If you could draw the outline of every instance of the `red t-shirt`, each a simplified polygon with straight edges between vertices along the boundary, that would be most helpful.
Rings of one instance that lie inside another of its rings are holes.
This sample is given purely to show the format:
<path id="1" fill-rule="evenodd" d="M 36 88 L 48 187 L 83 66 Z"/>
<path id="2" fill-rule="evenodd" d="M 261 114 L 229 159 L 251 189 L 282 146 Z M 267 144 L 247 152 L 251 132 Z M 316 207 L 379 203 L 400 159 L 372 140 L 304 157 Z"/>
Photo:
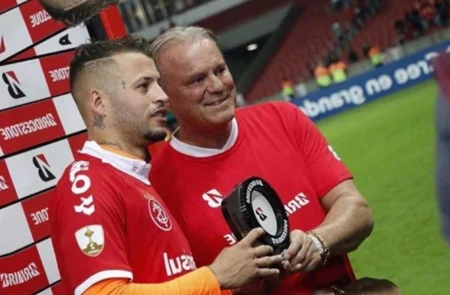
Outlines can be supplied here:
<path id="1" fill-rule="evenodd" d="M 49 204 L 52 241 L 63 283 L 70 294 L 80 294 L 99 281 L 110 278 L 127 278 L 136 283 L 158 283 L 170 280 L 196 268 L 189 245 L 183 233 L 163 202 L 148 181 L 149 164 L 104 150 L 94 143 L 88 142 L 72 164 L 66 169 L 57 185 Z"/>
<path id="2" fill-rule="evenodd" d="M 326 214 L 320 203 L 320 198 L 327 194 L 331 189 L 343 181 L 352 178 L 351 174 L 312 122 L 293 104 L 282 102 L 273 102 L 237 109 L 232 133 L 224 151 L 213 151 L 185 145 L 174 139 L 161 150 L 152 161 L 150 180 L 179 222 L 189 240 L 197 266 L 210 264 L 223 248 L 236 242 L 221 212 L 220 205 L 224 197 L 240 182 L 252 176 L 261 177 L 272 185 L 284 203 L 288 214 L 291 228 L 305 231 L 316 228 L 324 219 Z M 347 256 L 332 258 L 327 266 L 309 274 L 297 274 L 285 279 L 275 294 L 308 294 L 312 291 L 331 284 L 346 284 L 355 278 Z"/>

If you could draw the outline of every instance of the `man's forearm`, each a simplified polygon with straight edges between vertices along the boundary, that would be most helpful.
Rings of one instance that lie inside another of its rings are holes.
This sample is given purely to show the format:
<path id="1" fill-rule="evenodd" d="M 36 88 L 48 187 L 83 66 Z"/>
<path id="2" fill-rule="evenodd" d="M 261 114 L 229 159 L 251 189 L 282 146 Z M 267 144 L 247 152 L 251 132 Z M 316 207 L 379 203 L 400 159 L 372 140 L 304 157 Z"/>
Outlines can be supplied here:
<path id="1" fill-rule="evenodd" d="M 331 207 L 323 223 L 314 230 L 317 234 L 321 236 L 328 246 L 332 255 L 345 254 L 356 250 L 359 246 L 370 234 L 373 228 L 373 223 L 372 214 L 370 209 L 365 201 L 359 197 L 350 195 L 346 195 L 338 198 Z"/>

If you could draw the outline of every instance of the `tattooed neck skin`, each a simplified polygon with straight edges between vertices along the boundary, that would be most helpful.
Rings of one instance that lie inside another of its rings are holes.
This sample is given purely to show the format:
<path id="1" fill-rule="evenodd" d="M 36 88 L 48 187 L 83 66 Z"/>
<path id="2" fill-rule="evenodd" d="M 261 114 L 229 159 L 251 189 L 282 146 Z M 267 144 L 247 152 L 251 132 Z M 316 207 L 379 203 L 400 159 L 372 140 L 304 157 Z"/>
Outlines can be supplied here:
<path id="1" fill-rule="evenodd" d="M 104 120 L 105 116 L 97 114 L 94 114 L 93 121 L 93 127 L 98 127 L 96 128 L 104 129 L 106 127 L 104 123 Z"/>
<path id="2" fill-rule="evenodd" d="M 123 150 L 123 148 L 119 142 L 115 141 L 111 141 L 99 140 L 101 141 L 97 141 L 97 144 L 101 145 L 105 145 L 112 146 L 118 149 Z"/>

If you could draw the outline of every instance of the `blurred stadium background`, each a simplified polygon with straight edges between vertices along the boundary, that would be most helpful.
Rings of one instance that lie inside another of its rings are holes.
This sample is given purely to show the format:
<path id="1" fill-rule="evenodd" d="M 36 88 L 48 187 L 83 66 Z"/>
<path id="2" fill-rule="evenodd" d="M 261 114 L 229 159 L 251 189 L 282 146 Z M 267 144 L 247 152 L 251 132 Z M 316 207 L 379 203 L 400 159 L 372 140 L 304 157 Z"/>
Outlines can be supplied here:
<path id="1" fill-rule="evenodd" d="M 226 0 L 121 0 L 118 7 L 106 12 L 88 26 L 65 28 L 50 18 L 36 0 L 0 0 L 0 201 L 0 295 L 63 294 L 49 236 L 47 207 L 49 198 L 59 176 L 86 139 L 85 127 L 70 96 L 68 67 L 74 48 L 97 34 L 109 38 L 123 34 L 121 18 L 128 33 L 143 36 L 150 42 L 159 34 L 173 26 L 197 25 L 209 28 L 219 36 L 220 44 L 235 80 L 239 94 L 238 105 L 243 106 L 271 100 L 285 100 L 297 105 L 316 123 L 354 174 L 356 183 L 367 198 L 374 212 L 376 225 L 372 236 L 355 252 L 350 255 L 357 275 L 389 279 L 395 282 L 406 295 L 450 295 L 450 249 L 441 236 L 435 188 L 435 107 L 439 89 L 434 77 L 432 59 L 441 51 L 450 51 L 449 5 L 447 0 Z M 7 278 L 22 275 L 30 266 L 39 271 L 34 276 L 11 283 Z M 33 127 L 33 132 L 19 132 L 23 124 Z M 170 128 L 176 128 L 176 121 L 170 116 Z"/>
<path id="2" fill-rule="evenodd" d="M 447 1 L 377 0 L 222 0 L 122 0 L 119 5 L 128 33 L 143 36 L 151 42 L 158 34 L 173 26 L 199 25 L 213 30 L 220 38 L 221 46 L 238 88 L 240 106 L 271 100 L 284 99 L 305 108 L 305 100 L 318 103 L 309 109 L 309 113 L 353 172 L 357 183 L 373 208 L 376 221 L 375 229 L 369 240 L 351 256 L 357 275 L 388 278 L 397 283 L 405 294 L 450 294 L 450 252 L 440 233 L 434 181 L 435 149 L 435 103 L 438 93 L 429 58 L 431 53 L 437 53 L 448 48 L 450 44 L 449 16 L 450 8 Z M 363 98 L 358 104 L 359 108 L 345 107 L 346 98 L 342 91 L 347 89 L 351 95 L 353 87 L 360 87 Z M 368 81 L 374 78 L 380 82 L 371 89 Z M 379 99 L 366 105 L 374 91 Z M 320 103 L 321 97 L 330 97 L 331 101 Z M 321 105 L 320 116 L 316 116 Z M 421 63 L 426 61 L 427 69 Z M 402 78 L 402 73 L 410 78 Z"/>

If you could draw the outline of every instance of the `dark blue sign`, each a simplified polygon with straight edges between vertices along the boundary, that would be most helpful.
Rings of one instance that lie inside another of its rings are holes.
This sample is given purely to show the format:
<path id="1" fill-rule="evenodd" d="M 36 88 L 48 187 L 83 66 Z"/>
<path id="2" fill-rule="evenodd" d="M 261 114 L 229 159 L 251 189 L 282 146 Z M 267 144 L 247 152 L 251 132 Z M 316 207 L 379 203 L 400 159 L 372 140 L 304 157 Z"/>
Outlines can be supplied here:
<path id="1" fill-rule="evenodd" d="M 336 84 L 327 88 L 316 91 L 301 98 L 294 99 L 292 102 L 300 107 L 312 120 L 316 121 L 353 108 L 412 86 L 422 82 L 433 77 L 432 59 L 440 53 L 444 51 L 450 52 L 450 40 L 423 50 L 399 60 L 354 77 L 342 83 Z"/>

